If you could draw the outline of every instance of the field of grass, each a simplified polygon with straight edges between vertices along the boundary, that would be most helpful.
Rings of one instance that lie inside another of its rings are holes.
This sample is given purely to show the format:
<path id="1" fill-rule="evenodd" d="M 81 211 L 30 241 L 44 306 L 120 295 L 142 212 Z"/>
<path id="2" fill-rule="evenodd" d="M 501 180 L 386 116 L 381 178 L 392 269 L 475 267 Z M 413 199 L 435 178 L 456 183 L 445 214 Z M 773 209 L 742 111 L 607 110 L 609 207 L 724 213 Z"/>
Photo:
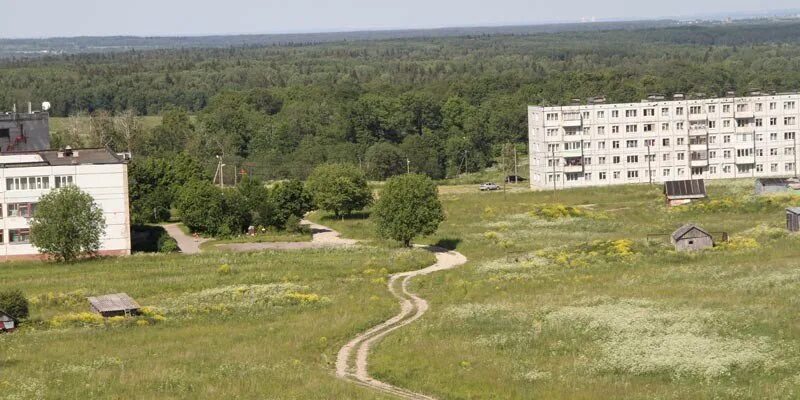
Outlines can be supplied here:
<path id="1" fill-rule="evenodd" d="M 201 249 L 206 250 L 213 250 L 217 245 L 226 244 L 251 243 L 263 243 L 286 242 L 308 242 L 312 240 L 312 235 L 310 232 L 306 233 L 282 231 L 268 231 L 268 232 L 255 235 L 256 236 L 242 236 L 225 239 L 217 239 L 206 242 L 201 245 Z"/>
<path id="2" fill-rule="evenodd" d="M 547 192 L 480 193 L 473 190 L 441 190 L 448 218 L 436 236 L 419 240 L 454 247 L 471 259 L 467 266 L 416 280 L 414 289 L 431 302 L 431 311 L 418 323 L 388 336 L 374 351 L 370 368 L 377 379 L 442 398 L 650 399 L 657 398 L 797 398 L 800 394 L 800 329 L 795 313 L 800 295 L 800 262 L 797 258 L 800 237 L 786 234 L 784 205 L 800 205 L 800 198 L 751 196 L 752 180 L 711 183 L 709 202 L 668 211 L 658 186 L 631 186 Z M 713 249 L 693 254 L 677 254 L 668 244 L 667 235 L 686 222 L 694 222 L 713 232 L 729 232 L 732 241 Z M 343 221 L 315 216 L 347 235 L 369 239 L 375 229 L 365 215 Z M 554 207 L 553 202 L 576 208 Z"/>
<path id="3" fill-rule="evenodd" d="M 387 273 L 421 268 L 434 262 L 432 254 L 419 250 L 355 248 L 284 253 L 274 252 L 243 254 L 211 253 L 193 257 L 177 255 L 144 255 L 63 265 L 39 263 L 13 263 L 0 266 L 0 290 L 20 287 L 33 302 L 31 321 L 13 334 L 0 335 L 0 399 L 149 398 L 156 399 L 281 398 L 382 399 L 386 397 L 335 378 L 332 370 L 338 348 L 355 334 L 395 314 L 397 305 L 384 286 Z M 89 313 L 85 296 L 125 291 L 150 310 L 136 321 L 98 320 Z"/>

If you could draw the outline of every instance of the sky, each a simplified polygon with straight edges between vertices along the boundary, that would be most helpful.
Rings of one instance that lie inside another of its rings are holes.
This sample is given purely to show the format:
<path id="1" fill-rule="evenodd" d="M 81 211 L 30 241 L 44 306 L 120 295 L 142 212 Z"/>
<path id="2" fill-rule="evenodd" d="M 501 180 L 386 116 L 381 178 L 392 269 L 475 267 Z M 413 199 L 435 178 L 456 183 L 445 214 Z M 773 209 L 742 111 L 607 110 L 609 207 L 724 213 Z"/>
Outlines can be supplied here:
<path id="1" fill-rule="evenodd" d="M 26 38 L 127 35 L 146 36 L 173 36 L 223 34 L 321 32 L 359 30 L 430 28 L 464 26 L 531 24 L 553 22 L 574 22 L 586 18 L 625 20 L 706 14 L 733 11 L 755 12 L 799 8 L 798 0 L 673 0 L 665 1 L 643 0 L 345 0 L 231 0 L 218 1 L 198 0 L 42 0 L 35 1 L 0 0 L 0 38 Z"/>

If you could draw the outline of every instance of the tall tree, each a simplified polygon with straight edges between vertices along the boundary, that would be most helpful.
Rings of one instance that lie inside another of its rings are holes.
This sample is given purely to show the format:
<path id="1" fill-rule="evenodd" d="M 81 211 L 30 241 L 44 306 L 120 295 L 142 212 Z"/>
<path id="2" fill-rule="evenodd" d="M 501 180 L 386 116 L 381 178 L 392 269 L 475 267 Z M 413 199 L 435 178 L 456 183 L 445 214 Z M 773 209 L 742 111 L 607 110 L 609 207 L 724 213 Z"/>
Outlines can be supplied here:
<path id="1" fill-rule="evenodd" d="M 440 223 L 444 220 L 443 208 L 438 198 L 438 189 L 431 179 L 423 175 L 413 174 L 407 174 L 389 179 L 381 192 L 380 198 L 374 206 L 372 215 L 375 219 L 378 232 L 382 237 L 402 242 L 405 246 L 409 246 L 414 238 L 421 235 L 430 235 L 436 232 Z"/>
<path id="2" fill-rule="evenodd" d="M 80 190 L 77 186 L 70 185 L 51 191 L 40 198 L 30 224 L 31 243 L 41 252 L 58 261 L 71 261 L 83 256 L 95 256 L 100 249 L 101 241 L 106 225 L 102 209 L 95 202 L 91 195 Z"/>

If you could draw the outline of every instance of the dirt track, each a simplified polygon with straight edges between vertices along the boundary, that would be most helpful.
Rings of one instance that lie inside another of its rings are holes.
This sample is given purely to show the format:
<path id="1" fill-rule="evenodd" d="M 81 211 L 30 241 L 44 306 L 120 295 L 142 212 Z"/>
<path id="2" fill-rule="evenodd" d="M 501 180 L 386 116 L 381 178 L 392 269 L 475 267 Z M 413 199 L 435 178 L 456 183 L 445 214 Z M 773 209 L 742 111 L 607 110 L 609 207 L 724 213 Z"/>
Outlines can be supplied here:
<path id="1" fill-rule="evenodd" d="M 429 308 L 427 301 L 408 291 L 409 282 L 415 277 L 457 267 L 466 263 L 467 259 L 462 254 L 435 247 L 423 247 L 435 253 L 437 261 L 434 265 L 420 270 L 395 274 L 391 276 L 388 285 L 390 292 L 400 300 L 401 310 L 396 316 L 360 334 L 341 348 L 337 356 L 336 369 L 337 376 L 343 379 L 347 379 L 383 392 L 389 393 L 405 399 L 433 399 L 433 397 L 413 392 L 372 378 L 368 371 L 368 357 L 371 346 L 393 331 L 409 324 L 420 318 Z"/>

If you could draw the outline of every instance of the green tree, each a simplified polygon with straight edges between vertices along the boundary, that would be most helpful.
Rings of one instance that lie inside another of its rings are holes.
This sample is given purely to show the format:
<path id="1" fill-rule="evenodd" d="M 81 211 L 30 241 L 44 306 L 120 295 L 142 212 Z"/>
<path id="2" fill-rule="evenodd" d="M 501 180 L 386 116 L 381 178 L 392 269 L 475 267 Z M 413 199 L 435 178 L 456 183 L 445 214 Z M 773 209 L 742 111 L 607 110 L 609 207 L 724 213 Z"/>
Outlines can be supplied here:
<path id="1" fill-rule="evenodd" d="M 13 318 L 17 320 L 26 319 L 29 315 L 29 303 L 23 292 L 18 289 L 9 290 L 0 292 L 0 310 L 6 313 Z"/>
<path id="2" fill-rule="evenodd" d="M 395 175 L 402 174 L 406 169 L 406 164 L 405 159 L 397 146 L 386 142 L 382 142 L 374 145 L 367 149 L 365 156 L 365 162 L 367 166 L 368 175 L 371 179 L 380 180 L 384 180 Z"/>
<path id="3" fill-rule="evenodd" d="M 362 209 L 370 204 L 373 199 L 365 177 L 358 167 L 351 164 L 323 164 L 315 169 L 308 179 L 306 185 L 314 200 L 315 205 L 320 209 L 332 212 L 337 216 L 348 215 L 353 211 Z"/>
<path id="4" fill-rule="evenodd" d="M 53 191 L 41 197 L 33 216 L 30 226 L 32 244 L 41 252 L 58 261 L 71 261 L 83 256 L 95 256 L 100 248 L 100 240 L 106 226 L 105 220 L 102 209 L 95 203 L 92 197 L 75 186 L 70 185 Z"/>
<path id="5" fill-rule="evenodd" d="M 277 183 L 269 192 L 269 200 L 275 211 L 272 226 L 282 229 L 287 227 L 287 221 L 293 216 L 299 219 L 303 219 L 304 215 L 313 209 L 313 199 L 310 193 L 307 191 L 302 182 L 294 180 Z"/>
<path id="6" fill-rule="evenodd" d="M 162 123 L 154 128 L 147 144 L 147 153 L 151 155 L 158 155 L 162 156 L 175 154 L 183 152 L 187 142 L 194 134 L 194 127 L 185 108 L 176 107 L 168 107 L 162 114 Z"/>
<path id="7" fill-rule="evenodd" d="M 194 232 L 200 232 L 215 235 L 220 234 L 223 223 L 225 208 L 225 201 L 222 190 L 207 181 L 191 181 L 179 191 L 176 203 L 176 207 L 182 221 L 187 227 Z"/>
<path id="8" fill-rule="evenodd" d="M 415 174 L 409 174 L 391 178 L 387 182 L 373 210 L 372 215 L 375 219 L 379 236 L 402 242 L 406 246 L 410 246 L 411 242 L 416 236 L 433 234 L 444 219 L 444 212 L 438 197 L 437 187 L 431 179 L 423 175 Z"/>
<path id="9" fill-rule="evenodd" d="M 427 131 L 424 135 L 411 135 L 407 137 L 400 146 L 402 152 L 410 162 L 409 164 L 411 172 L 424 174 L 434 179 L 440 179 L 444 178 L 444 152 L 438 137 Z"/>

